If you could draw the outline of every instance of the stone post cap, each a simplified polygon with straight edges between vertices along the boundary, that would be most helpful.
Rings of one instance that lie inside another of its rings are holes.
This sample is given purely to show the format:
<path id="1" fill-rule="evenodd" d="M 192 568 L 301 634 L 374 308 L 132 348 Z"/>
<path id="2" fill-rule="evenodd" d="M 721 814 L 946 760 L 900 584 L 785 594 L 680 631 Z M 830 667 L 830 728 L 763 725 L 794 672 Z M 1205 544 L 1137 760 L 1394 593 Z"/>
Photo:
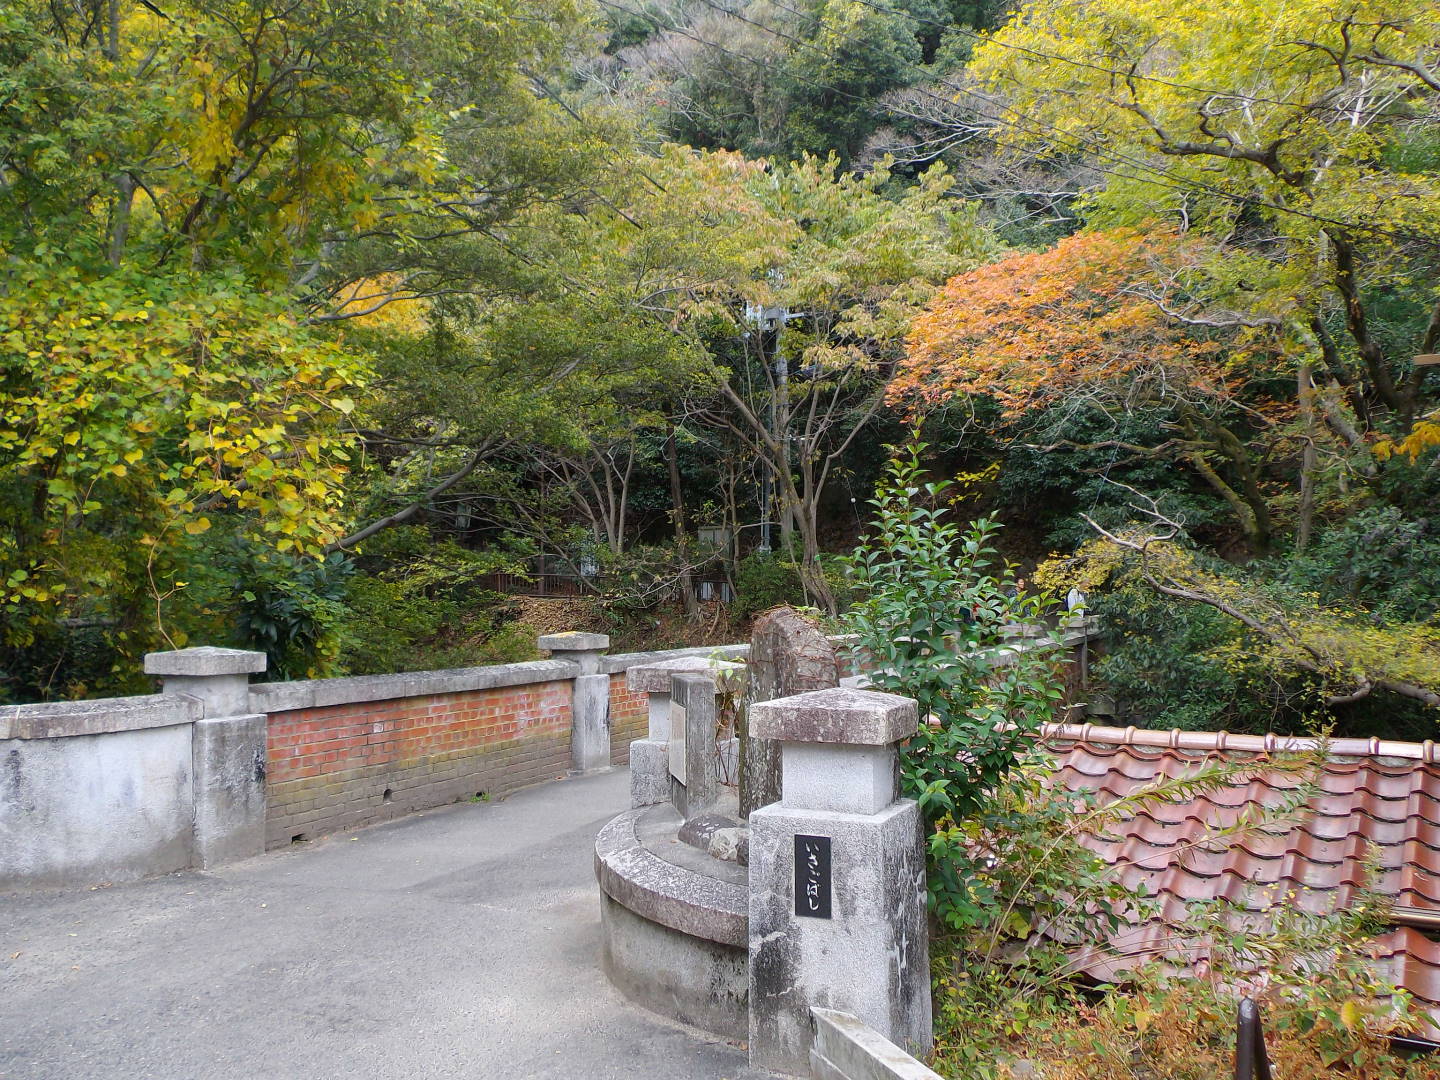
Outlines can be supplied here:
<path id="1" fill-rule="evenodd" d="M 846 687 L 835 687 L 749 705 L 748 714 L 749 731 L 752 736 L 777 741 L 882 746 L 898 743 L 918 730 L 918 709 L 915 701 L 898 695 Z"/>
<path id="2" fill-rule="evenodd" d="M 267 666 L 267 658 L 264 652 L 218 647 L 202 646 L 169 651 L 147 653 L 144 659 L 144 672 L 149 675 L 198 677 L 263 673 Z"/>
<path id="3" fill-rule="evenodd" d="M 555 653 L 564 652 L 603 652 L 610 647 L 609 635 L 589 632 L 571 631 L 540 636 L 537 643 L 538 647 Z"/>
<path id="4" fill-rule="evenodd" d="M 738 683 L 746 665 L 736 662 L 702 656 L 686 656 L 658 662 L 630 667 L 626 673 L 626 689 L 633 692 L 658 693 L 670 693 L 671 676 L 678 673 L 708 674 L 714 678 L 718 689 L 731 689 Z"/>

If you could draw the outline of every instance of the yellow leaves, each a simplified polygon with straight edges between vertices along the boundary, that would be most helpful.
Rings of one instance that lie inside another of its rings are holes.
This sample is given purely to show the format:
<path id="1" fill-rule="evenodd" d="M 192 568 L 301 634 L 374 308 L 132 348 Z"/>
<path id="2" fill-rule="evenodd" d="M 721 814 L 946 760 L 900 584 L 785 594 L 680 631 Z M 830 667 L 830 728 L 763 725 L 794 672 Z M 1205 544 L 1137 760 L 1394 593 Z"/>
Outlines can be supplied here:
<path id="1" fill-rule="evenodd" d="M 1387 437 L 1380 440 L 1374 447 L 1374 452 L 1377 458 L 1383 461 L 1396 454 L 1404 454 L 1413 463 L 1429 450 L 1440 447 L 1440 410 L 1416 422 L 1408 435 L 1397 441 Z"/>
<path id="2" fill-rule="evenodd" d="M 0 296 L 0 325 L 8 361 L 6 393 L 0 400 L 0 449 L 10 453 L 11 469 L 46 469 L 44 520 L 65 522 L 70 534 L 82 536 L 89 520 L 122 500 L 135 521 L 153 523 L 153 558 L 159 560 L 222 524 L 258 539 L 284 537 L 287 550 L 316 552 L 338 532 L 344 457 L 353 437 L 338 424 L 355 407 L 355 390 L 364 371 L 349 353 L 299 327 L 273 302 L 229 287 L 176 294 L 157 282 L 132 282 L 119 275 L 67 289 L 37 287 Z M 56 587 L 21 581 L 0 589 L 0 602 L 55 603 Z M 192 364 L 197 339 L 206 343 L 204 368 Z M 96 318 L 101 311 L 147 314 L 145 318 Z M 203 501 L 209 513 L 197 517 L 195 507 Z"/>
<path id="3" fill-rule="evenodd" d="M 1339 1015 L 1340 1021 L 1347 1031 L 1354 1032 L 1359 1028 L 1363 1020 L 1361 1010 L 1357 1002 L 1353 999 L 1348 999 L 1340 1006 Z"/>
<path id="4" fill-rule="evenodd" d="M 343 290 L 336 306 L 338 313 L 349 315 L 356 324 L 381 328 L 411 336 L 419 336 L 429 329 L 429 302 L 408 294 L 401 276 L 397 274 L 386 274 L 358 280 Z"/>

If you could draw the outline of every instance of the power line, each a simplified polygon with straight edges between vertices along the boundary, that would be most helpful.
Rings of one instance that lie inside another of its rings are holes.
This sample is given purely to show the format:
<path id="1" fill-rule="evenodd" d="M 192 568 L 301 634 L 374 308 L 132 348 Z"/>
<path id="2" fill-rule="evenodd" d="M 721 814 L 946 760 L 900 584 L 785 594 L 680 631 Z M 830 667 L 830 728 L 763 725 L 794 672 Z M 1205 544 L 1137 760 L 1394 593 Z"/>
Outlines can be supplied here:
<path id="1" fill-rule="evenodd" d="M 999 104 L 967 87 L 941 79 L 918 64 L 907 62 L 907 66 L 946 87 L 973 98 L 990 108 L 998 108 L 1020 119 L 1009 122 L 996 118 L 999 124 L 1022 130 L 1029 124 L 1030 132 L 1048 140 L 1065 139 L 1072 143 L 1069 149 L 1083 148 L 1090 153 L 1143 170 L 1171 181 L 1167 184 L 1153 178 L 1136 177 L 1095 166 L 1099 172 L 1122 179 L 1137 180 L 1189 194 L 1199 190 L 1233 203 L 1267 209 L 1351 231 L 1363 232 L 1440 247 L 1440 241 L 1418 234 L 1361 224 L 1315 214 L 1256 197 L 1229 192 L 1200 181 L 1193 181 L 1080 136 L 1064 132 L 1008 106 Z M 713 0 L 701 0 L 706 6 L 759 29 L 778 39 L 788 41 L 833 62 L 834 57 L 811 43 L 720 6 Z M 766 69 L 762 62 L 676 27 L 667 27 L 647 13 L 638 12 L 608 0 L 598 0 L 604 5 L 647 20 L 661 29 L 666 29 Z M 867 99 L 830 85 L 799 79 L 811 85 L 874 106 Z M 954 101 L 919 87 L 909 87 L 911 91 L 951 106 Z M 816 18 L 817 27 L 827 28 L 825 22 Z"/>

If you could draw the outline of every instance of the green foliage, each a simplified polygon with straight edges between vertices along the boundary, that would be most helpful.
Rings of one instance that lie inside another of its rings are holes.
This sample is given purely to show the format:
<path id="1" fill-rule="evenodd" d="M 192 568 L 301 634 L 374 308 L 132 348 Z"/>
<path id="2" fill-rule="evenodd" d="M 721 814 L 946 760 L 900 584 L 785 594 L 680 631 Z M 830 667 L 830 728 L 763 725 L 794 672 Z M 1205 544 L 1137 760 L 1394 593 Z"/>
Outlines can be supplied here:
<path id="1" fill-rule="evenodd" d="M 1434 621 L 1440 613 L 1440 521 L 1429 518 L 1408 519 L 1395 507 L 1377 506 L 1361 509 L 1324 532 L 1308 550 L 1269 567 L 1277 578 L 1321 597 L 1325 602 L 1347 602 L 1365 607 L 1377 621 L 1396 620 L 1416 622 Z"/>
<path id="2" fill-rule="evenodd" d="M 0 643 L 25 648 L 45 626 L 63 620 L 121 620 L 121 629 L 140 630 L 131 613 L 150 605 L 162 629 L 173 599 L 203 566 L 201 537 L 220 520 L 273 553 L 314 553 L 339 533 L 342 487 L 353 439 L 342 427 L 365 366 L 354 354 L 298 325 L 282 305 L 253 294 L 237 279 L 180 275 L 159 279 L 119 272 L 98 278 L 50 261 L 10 275 L 8 292 L 0 293 L 0 515 Z"/>
<path id="3" fill-rule="evenodd" d="M 1138 616 L 1148 622 L 1132 626 L 1115 658 L 1102 667 L 1175 720 L 1212 723 L 1222 716 L 1240 726 L 1293 726 L 1303 714 L 1328 709 L 1346 735 L 1379 721 L 1383 733 L 1393 735 L 1401 724 L 1415 737 L 1431 738 L 1440 696 L 1440 626 L 1389 617 L 1380 621 L 1354 602 L 1336 602 L 1251 570 L 1238 569 L 1194 549 L 1177 531 L 1158 533 L 1130 525 L 1084 545 L 1073 558 L 1055 560 L 1037 569 L 1035 577 L 1051 589 L 1077 585 L 1094 599 L 1106 588 L 1117 592 L 1117 605 L 1110 608 L 1122 625 Z M 1182 689 L 1163 679 L 1199 679 L 1205 692 L 1224 695 L 1193 710 L 1174 712 L 1165 699 Z M 1228 632 L 1207 616 L 1174 608 L 1172 602 L 1211 610 L 1231 623 Z M 1157 598 L 1137 597 L 1121 610 L 1122 596 L 1132 590 L 1150 590 Z M 1206 650 L 1181 660 L 1184 650 L 1203 644 Z M 1147 678 L 1154 686 L 1149 694 L 1141 686 Z M 1259 719 L 1266 704 L 1272 714 Z"/>
<path id="4" fill-rule="evenodd" d="M 779 553 L 758 551 L 740 560 L 735 573 L 735 586 L 736 598 L 733 610 L 736 618 L 743 619 L 777 606 L 785 605 L 795 607 L 806 606 L 805 591 L 799 565 L 794 559 Z"/>
<path id="5" fill-rule="evenodd" d="M 835 153 L 846 167 L 861 152 L 866 138 L 876 127 L 874 102 L 887 92 L 913 83 L 922 54 L 919 25 L 906 12 L 894 10 L 894 5 L 874 6 L 850 0 L 811 0 L 813 22 L 807 20 L 808 40 L 792 49 L 780 73 L 789 100 L 786 128 L 790 155 Z"/>
<path id="6" fill-rule="evenodd" d="M 322 560 L 279 556 L 252 563 L 248 567 L 233 566 L 230 581 L 243 583 L 235 609 L 235 623 L 241 646 L 266 652 L 268 677 L 275 680 L 317 678 L 337 674 L 336 663 L 349 612 L 343 603 L 350 566 L 345 557 L 336 553 Z"/>
<path id="7" fill-rule="evenodd" d="M 1133 584 L 1110 591 L 1095 592 L 1088 597 L 1088 611 L 1100 618 L 1104 633 L 1104 652 L 1091 668 L 1094 679 L 1120 705 L 1122 722 L 1148 728 L 1262 733 L 1309 734 L 1318 700 L 1316 689 L 1298 678 L 1280 679 L 1253 658 L 1243 627 L 1217 610 L 1161 596 L 1142 585 Z"/>
<path id="8" fill-rule="evenodd" d="M 574 3 L 510 0 L 230 2 L 115 3 L 90 7 L 17 0 L 0 15 L 0 430 L 0 646 L 15 653 L 4 680 L 20 696 L 126 689 L 140 652 L 199 638 L 215 643 L 252 628 L 283 671 L 325 670 L 334 658 L 334 634 L 324 613 L 335 598 L 291 558 L 320 555 L 351 527 L 345 504 L 356 431 L 375 358 L 415 351 L 415 297 L 475 295 L 508 260 L 495 258 L 493 228 L 549 197 L 566 197 L 593 175 L 617 126 L 585 123 L 536 92 L 577 27 Z M 231 566 L 250 601 L 212 577 L 210 530 L 248 545 L 254 564 Z"/>
<path id="9" fill-rule="evenodd" d="M 1049 608 L 1044 599 L 1019 595 L 1013 567 L 1000 563 L 991 545 L 998 526 L 984 518 L 964 530 L 946 518 L 945 484 L 925 483 L 919 457 L 924 445 L 915 441 L 893 460 L 876 492 L 873 530 L 849 562 L 858 599 L 844 619 L 876 687 L 915 699 L 925 721 L 905 748 L 901 764 L 904 792 L 918 801 L 927 823 L 931 905 L 942 920 L 957 929 L 973 922 L 977 887 L 973 860 L 959 824 L 981 807 L 1016 767 L 1038 726 L 1050 719 L 1062 694 L 1053 639 L 1043 633 L 1014 648 L 1017 626 L 1038 624 Z"/>
<path id="10" fill-rule="evenodd" d="M 1024 522 L 1040 533 L 1050 550 L 1070 551 L 1094 534 L 1080 515 L 1085 513 L 1107 528 L 1121 524 L 1133 516 L 1131 488 L 1147 493 L 1169 515 L 1185 522 L 1194 536 L 1224 538 L 1231 529 L 1223 502 L 1187 472 L 1162 457 L 1133 453 L 1117 443 L 1148 447 L 1162 443 L 1175 417 L 1163 410 L 1137 410 L 1118 417 L 1066 403 L 1045 410 L 1027 421 L 1002 431 L 1001 466 L 993 494 L 1006 521 Z"/>
<path id="11" fill-rule="evenodd" d="M 527 633 L 512 626 L 505 609 L 505 598 L 485 588 L 482 579 L 497 572 L 522 573 L 522 551 L 505 549 L 478 553 L 461 547 L 452 540 L 438 540 L 422 527 L 398 527 L 377 535 L 359 559 L 360 570 L 347 582 L 339 664 L 348 674 L 377 674 L 508 662 L 534 658 L 534 644 Z"/>

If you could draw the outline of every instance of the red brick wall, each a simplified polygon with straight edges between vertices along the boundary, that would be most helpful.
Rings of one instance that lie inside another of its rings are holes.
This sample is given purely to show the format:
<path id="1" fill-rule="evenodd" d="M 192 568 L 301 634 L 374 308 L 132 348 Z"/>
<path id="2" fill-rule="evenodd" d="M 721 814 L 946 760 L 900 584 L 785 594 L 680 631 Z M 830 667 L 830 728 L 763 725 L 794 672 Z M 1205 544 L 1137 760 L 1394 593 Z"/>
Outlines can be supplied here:
<path id="1" fill-rule="evenodd" d="M 405 813 L 474 797 L 481 792 L 495 798 L 524 786 L 564 776 L 570 766 L 572 684 L 567 680 L 439 695 L 346 704 L 269 714 L 267 845 L 275 848 L 300 837 L 309 837 L 397 817 Z M 617 733 L 616 745 L 628 749 Z"/>
<path id="2" fill-rule="evenodd" d="M 610 688 L 610 709 L 612 764 L 628 765 L 630 741 L 644 737 L 648 730 L 648 695 L 642 692 L 632 692 L 626 689 L 626 673 L 620 672 L 611 675 Z"/>

